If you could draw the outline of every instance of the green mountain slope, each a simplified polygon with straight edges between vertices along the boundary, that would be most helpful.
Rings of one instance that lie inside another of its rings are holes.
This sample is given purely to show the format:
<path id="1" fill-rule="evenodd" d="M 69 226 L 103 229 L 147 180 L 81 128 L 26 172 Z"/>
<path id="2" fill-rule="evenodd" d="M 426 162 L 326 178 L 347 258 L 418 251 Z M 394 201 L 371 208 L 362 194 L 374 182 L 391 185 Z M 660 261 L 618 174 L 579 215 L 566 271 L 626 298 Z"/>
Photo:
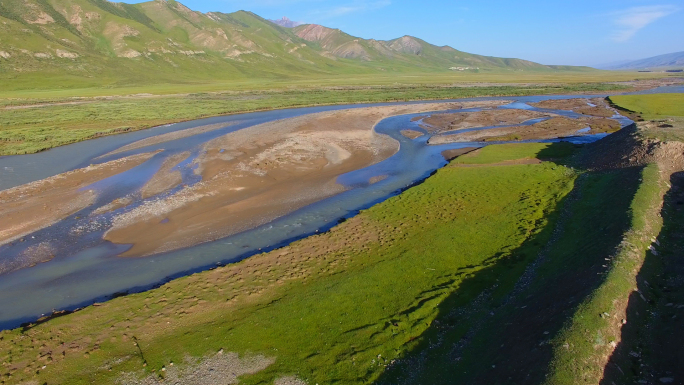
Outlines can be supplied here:
<path id="1" fill-rule="evenodd" d="M 449 47 L 439 47 L 409 36 L 389 41 L 359 39 L 339 31 L 315 25 L 304 25 L 292 29 L 282 27 L 249 12 L 241 11 L 229 14 L 196 12 L 173 0 L 156 0 L 139 4 L 112 3 L 105 0 L 0 0 L 0 76 L 8 85 L 13 80 L 20 81 L 28 87 L 54 82 L 124 85 L 154 82 L 176 82 L 216 79 L 226 80 L 237 79 L 299 77 L 316 75 L 385 72 L 446 72 L 452 70 L 482 71 L 495 70 L 555 71 L 559 69 L 517 59 L 504 59 L 468 54 Z"/>
<path id="2" fill-rule="evenodd" d="M 497 69 L 520 70 L 556 70 L 557 68 L 519 59 L 512 59 L 482 56 L 459 51 L 449 46 L 438 47 L 411 36 L 405 36 L 389 41 L 367 40 L 354 37 L 341 31 L 313 24 L 294 27 L 295 34 L 308 41 L 315 43 L 328 54 L 340 58 L 347 58 L 358 59 L 369 62 L 378 62 L 392 64 L 398 64 L 438 70 L 486 70 Z"/>

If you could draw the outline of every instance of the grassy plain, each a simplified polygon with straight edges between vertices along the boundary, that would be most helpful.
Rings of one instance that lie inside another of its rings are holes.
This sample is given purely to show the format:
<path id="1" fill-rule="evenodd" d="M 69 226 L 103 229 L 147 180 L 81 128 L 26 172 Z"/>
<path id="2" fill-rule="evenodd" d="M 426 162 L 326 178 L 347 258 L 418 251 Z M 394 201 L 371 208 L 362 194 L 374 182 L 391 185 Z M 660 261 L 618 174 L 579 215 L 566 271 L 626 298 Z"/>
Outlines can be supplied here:
<path id="1" fill-rule="evenodd" d="M 291 373 L 312 383 L 369 383 L 378 378 L 392 362 L 430 341 L 429 329 L 436 327 L 434 321 L 449 307 L 466 306 L 491 285 L 499 286 L 498 297 L 508 291 L 551 234 L 556 208 L 571 189 L 577 173 L 551 162 L 532 165 L 465 167 L 446 167 L 422 184 L 365 211 L 327 233 L 301 240 L 286 248 L 247 259 L 240 263 L 176 280 L 155 290 L 119 298 L 33 327 L 0 333 L 1 370 L 4 383 L 18 383 L 35 378 L 41 383 L 113 383 L 122 371 L 163 376 L 162 368 L 182 364 L 186 356 L 203 357 L 222 350 L 244 354 L 259 354 L 276 358 L 275 363 L 262 372 L 242 378 L 241 383 L 263 383 Z M 540 151 L 555 153 L 554 145 L 521 144 L 481 150 L 482 164 L 496 152 L 498 159 L 534 158 Z"/>
<path id="2" fill-rule="evenodd" d="M 576 148 L 573 144 L 566 142 L 561 142 L 551 146 L 547 143 L 528 143 L 523 146 L 517 143 L 488 146 L 474 153 L 463 155 L 453 160 L 452 164 L 457 165 L 461 164 L 466 165 L 476 165 L 493 164 L 503 162 L 510 160 L 521 160 L 539 158 L 560 160 L 568 157 L 573 154 Z"/>
<path id="3" fill-rule="evenodd" d="M 684 116 L 684 94 L 671 93 L 671 94 L 628 95 L 613 96 L 610 98 L 612 102 L 625 109 L 638 113 L 645 119 L 657 119 L 666 117 L 677 116 L 681 117 Z"/>
<path id="4" fill-rule="evenodd" d="M 292 89 L 285 88 L 281 90 L 129 96 L 110 98 L 79 98 L 73 99 L 55 98 L 53 93 L 47 93 L 36 99 L 0 98 L 0 155 L 35 153 L 49 148 L 97 137 L 146 128 L 169 123 L 243 112 L 304 106 L 377 102 L 450 99 L 483 96 L 510 96 L 591 92 L 609 92 L 625 89 L 624 86 L 600 83 L 583 83 L 585 84 L 519 85 L 513 86 L 487 85 L 472 87 L 464 87 L 457 85 L 404 85 L 392 86 Z"/>
<path id="5" fill-rule="evenodd" d="M 14 81 L 9 77 L 0 82 L 0 97 L 26 99 L 114 96 L 121 96 L 145 93 L 160 95 L 207 92 L 244 91 L 264 91 L 290 89 L 306 90 L 333 87 L 343 87 L 419 86 L 423 85 L 440 86 L 507 85 L 518 86 L 609 83 L 642 80 L 662 79 L 668 77 L 661 74 L 646 74 L 617 71 L 599 71 L 583 72 L 563 71 L 559 72 L 511 71 L 500 70 L 478 73 L 441 72 L 425 73 L 359 74 L 298 76 L 294 73 L 286 76 L 227 79 L 223 77 L 214 78 L 210 81 L 203 79 L 177 79 L 173 82 L 142 78 L 128 84 L 109 82 L 105 78 L 97 77 L 87 78 L 84 84 L 82 78 L 70 77 L 58 74 L 51 76 L 37 75 L 33 78 L 26 78 L 26 74 Z"/>

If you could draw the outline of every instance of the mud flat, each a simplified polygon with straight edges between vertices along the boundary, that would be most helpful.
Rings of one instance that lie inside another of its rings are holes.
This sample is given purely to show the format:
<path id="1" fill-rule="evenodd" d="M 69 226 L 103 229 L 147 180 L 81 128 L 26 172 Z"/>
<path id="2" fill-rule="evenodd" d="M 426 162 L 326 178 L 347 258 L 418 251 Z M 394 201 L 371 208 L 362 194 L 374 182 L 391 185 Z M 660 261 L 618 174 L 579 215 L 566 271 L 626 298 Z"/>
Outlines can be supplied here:
<path id="1" fill-rule="evenodd" d="M 0 221 L 3 225 L 0 231 L 0 245 L 11 242 L 68 216 L 92 204 L 97 194 L 92 190 L 78 191 L 81 189 L 98 181 L 130 169 L 139 165 L 151 158 L 156 153 L 145 153 L 91 166 L 65 173 L 50 178 L 9 189 L 0 191 Z"/>
<path id="2" fill-rule="evenodd" d="M 190 128 L 159 135 L 137 141 L 121 147 L 100 157 L 105 157 L 153 145 L 167 142 L 192 136 L 205 133 L 237 124 L 238 122 L 231 122 L 227 123 L 223 123 L 213 124 Z"/>
<path id="3" fill-rule="evenodd" d="M 551 99 L 535 103 L 530 103 L 531 106 L 545 109 L 566 110 L 571 111 L 585 115 L 609 118 L 614 116 L 617 112 L 610 108 L 607 102 L 602 98 L 584 99 L 586 98 L 578 98 L 576 99 L 559 99 L 557 100 Z"/>
<path id="4" fill-rule="evenodd" d="M 159 171 L 144 185 L 140 191 L 142 198 L 148 198 L 162 193 L 182 183 L 182 176 L 180 171 L 175 169 L 175 166 L 184 160 L 190 157 L 191 153 L 187 151 L 173 155 L 167 158 L 162 165 Z"/>
<path id="5" fill-rule="evenodd" d="M 429 141 L 430 144 L 441 144 L 457 142 L 479 142 L 502 141 L 541 140 L 575 136 L 580 135 L 589 135 L 615 132 L 621 128 L 620 123 L 614 120 L 602 118 L 589 118 L 571 119 L 564 117 L 555 117 L 530 125 L 525 125 L 493 128 L 484 130 L 480 130 L 433 136 Z"/>
<path id="6" fill-rule="evenodd" d="M 425 134 L 419 131 L 413 130 L 407 129 L 409 130 L 402 130 L 400 131 L 403 136 L 410 139 L 415 139 L 424 135 Z"/>
<path id="7" fill-rule="evenodd" d="M 557 116 L 555 114 L 533 111 L 518 109 L 497 109 L 472 112 L 465 112 L 445 113 L 435 114 L 419 118 L 422 122 L 421 127 L 425 129 L 432 134 L 436 134 L 447 131 L 489 126 L 520 124 L 529 120 Z"/>
<path id="8" fill-rule="evenodd" d="M 378 134 L 372 129 L 377 122 L 391 116 L 451 109 L 495 106 L 503 103 L 488 101 L 471 103 L 439 103 L 374 107 L 325 112 L 271 122 L 232 132 L 207 142 L 192 163 L 195 174 L 201 176 L 201 182 L 183 187 L 174 194 L 157 198 L 118 215 L 112 220 L 112 228 L 104 234 L 105 239 L 114 243 L 134 245 L 122 256 L 144 256 L 173 250 L 218 239 L 259 226 L 312 203 L 345 191 L 346 187 L 336 182 L 337 177 L 348 172 L 370 166 L 393 155 L 398 149 L 398 142 L 388 136 Z M 181 178 L 170 169 L 178 158 L 164 166 L 142 190 L 146 197 L 167 190 L 179 184 Z"/>

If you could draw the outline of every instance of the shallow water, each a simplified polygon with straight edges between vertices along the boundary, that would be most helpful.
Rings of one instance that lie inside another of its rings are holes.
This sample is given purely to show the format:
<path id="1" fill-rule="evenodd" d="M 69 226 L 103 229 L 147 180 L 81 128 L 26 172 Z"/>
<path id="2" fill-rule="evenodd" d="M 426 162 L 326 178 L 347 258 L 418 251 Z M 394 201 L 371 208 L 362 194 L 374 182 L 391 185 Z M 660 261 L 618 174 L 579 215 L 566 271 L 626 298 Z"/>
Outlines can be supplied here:
<path id="1" fill-rule="evenodd" d="M 400 134 L 400 130 L 409 129 L 425 132 L 412 118 L 426 114 L 405 115 L 387 118 L 376 126 L 377 132 L 388 135 L 400 142 L 400 149 L 395 155 L 375 165 L 339 176 L 337 182 L 349 188 L 345 192 L 313 204 L 254 229 L 219 240 L 184 249 L 143 258 L 129 259 L 116 256 L 128 249 L 128 245 L 115 245 L 101 239 L 117 211 L 90 217 L 95 208 L 118 197 L 135 196 L 139 190 L 160 167 L 167 156 L 190 150 L 191 155 L 177 166 L 186 184 L 197 183 L 199 177 L 192 172 L 192 161 L 203 143 L 226 133 L 268 121 L 323 111 L 364 107 L 355 105 L 297 109 L 246 114 L 208 119 L 155 128 L 145 131 L 98 139 L 58 148 L 40 154 L 0 158 L 0 189 L 40 179 L 89 164 L 160 149 L 164 150 L 142 165 L 89 186 L 100 192 L 98 203 L 54 225 L 28 236 L 25 242 L 0 247 L 1 259 L 16 257 L 27 247 L 48 239 L 61 239 L 59 246 L 62 251 L 50 262 L 0 275 L 0 328 L 11 328 L 57 309 L 72 309 L 110 298 L 117 293 L 141 291 L 180 276 L 237 261 L 259 252 L 270 250 L 319 231 L 324 231 L 335 225 L 340 218 L 351 217 L 361 209 L 369 207 L 398 193 L 407 187 L 422 180 L 447 163 L 441 155 L 443 150 L 486 145 L 482 143 L 458 143 L 433 146 L 427 144 L 428 135 L 412 140 Z M 123 145 L 151 136 L 202 125 L 237 122 L 237 124 L 217 130 L 102 158 L 96 158 Z M 548 99 L 575 98 L 579 96 L 535 96 L 531 97 L 464 99 L 458 101 L 507 99 L 514 103 L 501 108 L 534 108 L 526 104 Z M 606 135 L 587 135 L 564 139 L 576 143 L 595 141 Z M 135 205 L 145 202 L 138 197 Z M 623 125 L 632 123 L 623 119 Z"/>

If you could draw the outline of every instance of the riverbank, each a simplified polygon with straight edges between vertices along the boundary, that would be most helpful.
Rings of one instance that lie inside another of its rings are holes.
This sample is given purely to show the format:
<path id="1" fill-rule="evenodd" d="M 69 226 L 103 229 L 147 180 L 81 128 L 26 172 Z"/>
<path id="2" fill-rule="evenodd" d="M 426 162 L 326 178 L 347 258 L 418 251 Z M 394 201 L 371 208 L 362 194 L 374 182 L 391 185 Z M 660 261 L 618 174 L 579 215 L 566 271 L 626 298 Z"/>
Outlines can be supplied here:
<path id="1" fill-rule="evenodd" d="M 295 376 L 311 383 L 338 380 L 367 383 L 378 377 L 389 364 L 423 341 L 420 336 L 440 313 L 443 300 L 458 291 L 465 304 L 476 297 L 481 284 L 502 278 L 492 269 L 500 263 L 508 265 L 506 280 L 514 280 L 528 260 L 522 256 L 538 247 L 525 242 L 532 238 L 548 236 L 546 217 L 570 189 L 575 176 L 569 169 L 550 163 L 527 165 L 443 169 L 426 182 L 364 212 L 327 233 L 298 241 L 290 246 L 231 265 L 170 282 L 156 290 L 124 297 L 21 331 L 3 332 L 0 351 L 13 352 L 5 372 L 15 384 L 35 377 L 48 383 L 113 383 L 125 373 L 133 373 L 134 377 L 161 376 L 171 367 L 191 367 L 185 357 L 216 357 L 216 352 L 236 352 L 242 357 L 258 355 L 272 359 L 273 363 L 257 373 L 242 378 L 243 384 L 269 381 L 286 376 Z M 525 156 L 533 158 L 542 150 L 555 157 L 554 145 L 523 145 Z M 43 358 L 36 360 L 32 341 L 37 341 Z"/>
<path id="2" fill-rule="evenodd" d="M 15 268 L 32 267 L 3 275 L 0 281 L 0 303 L 7 303 L 0 311 L 0 322 L 9 327 L 32 321 L 56 309 L 71 310 L 111 298 L 114 293 L 143 291 L 175 278 L 223 264 L 235 262 L 259 252 L 288 244 L 292 241 L 329 228 L 340 219 L 354 216 L 359 209 L 373 205 L 422 180 L 445 164 L 445 159 L 483 144 L 426 145 L 428 137 L 406 138 L 404 127 L 423 132 L 415 118 L 434 108 L 460 108 L 478 116 L 481 109 L 493 111 L 545 100 L 548 95 L 502 99 L 490 98 L 462 100 L 445 104 L 417 103 L 299 109 L 242 115 L 220 119 L 211 119 L 116 137 L 104 138 L 71 146 L 80 149 L 78 157 L 61 149 L 31 156 L 38 161 L 49 162 L 47 170 L 62 167 L 62 155 L 76 164 L 87 164 L 146 151 L 162 151 L 140 166 L 95 183 L 88 188 L 97 191 L 97 202 L 51 226 L 35 232 L 23 242 L 0 246 L 6 261 L 27 261 L 26 254 L 50 252 L 54 258 L 44 264 L 14 264 Z M 349 172 L 343 172 L 309 188 L 297 180 L 308 180 L 354 163 L 353 153 L 377 156 L 383 140 L 390 138 L 392 143 L 401 142 L 400 152 L 383 161 Z M 339 188 L 329 198 L 297 208 L 301 201 L 329 188 Z M 13 162 L 20 157 L 3 158 L 5 166 L 25 167 Z M 112 243 L 103 238 L 117 233 L 126 235 Z M 196 128 L 199 133 L 191 137 L 184 134 Z M 376 135 L 368 136 L 377 120 Z M 66 276 L 79 276 L 78 280 L 65 280 Z M 116 258 L 121 255 L 147 258 Z M 575 138 L 587 142 L 596 138 Z M 284 193 L 272 195 L 273 189 Z"/>
<path id="3" fill-rule="evenodd" d="M 93 383 L 157 384 L 165 379 L 210 378 L 211 373 L 235 373 L 242 383 L 375 383 L 450 383 L 454 380 L 487 384 L 502 378 L 515 380 L 552 378 L 558 383 L 601 377 L 611 351 L 622 342 L 616 338 L 627 303 L 619 299 L 630 294 L 641 256 L 619 253 L 625 239 L 635 237 L 637 249 L 651 245 L 643 231 L 657 231 L 651 211 L 665 185 L 655 180 L 665 176 L 652 161 L 674 157 L 651 157 L 640 139 L 648 133 L 632 128 L 581 149 L 569 143 L 551 144 L 538 143 L 495 145 L 463 155 L 419 185 L 365 211 L 325 233 L 297 241 L 292 245 L 233 264 L 169 282 L 157 289 L 120 298 L 22 329 L 2 332 L 0 342 L 5 382 Z M 597 348 L 595 336 L 602 336 Z"/>
<path id="4" fill-rule="evenodd" d="M 320 113 L 266 123 L 230 133 L 212 140 L 203 145 L 202 153 L 193 162 L 196 174 L 201 176 L 201 182 L 191 186 L 184 187 L 175 194 L 162 197 L 114 217 L 112 228 L 105 233 L 104 239 L 116 243 L 134 245 L 121 256 L 145 256 L 190 246 L 226 237 L 264 224 L 310 204 L 345 191 L 348 187 L 335 182 L 340 175 L 365 168 L 386 159 L 398 151 L 398 143 L 389 137 L 375 133 L 373 129 L 378 122 L 389 117 L 427 111 L 469 108 L 488 108 L 502 105 L 503 101 L 482 101 L 484 102 L 434 103 L 363 108 Z M 153 178 L 166 179 L 164 174 L 171 170 L 163 170 Z M 169 189 L 177 186 L 168 184 Z"/>
<path id="5" fill-rule="evenodd" d="M 210 378 L 211 373 L 231 373 L 243 383 L 396 383 L 493 383 L 503 378 L 519 382 L 552 378 L 554 383 L 601 380 L 608 362 L 625 369 L 633 346 L 645 346 L 623 326 L 668 322 L 664 330 L 677 330 L 677 319 L 638 319 L 644 312 L 628 304 L 641 299 L 633 290 L 668 283 L 643 261 L 678 253 L 676 219 L 668 219 L 666 237 L 672 241 L 661 250 L 649 235 L 658 231 L 657 207 L 671 172 L 672 186 L 679 186 L 676 169 L 661 169 L 660 161 L 682 160 L 681 146 L 664 143 L 681 132 L 667 116 L 658 121 L 624 130 L 590 146 L 540 143 L 494 145 L 460 156 L 423 183 L 369 209 L 325 233 L 297 241 L 291 245 L 223 267 L 175 280 L 157 289 L 120 298 L 42 323 L 0 333 L 0 373 L 5 384 L 33 381 L 49 383 L 160 383 L 163 379 Z M 655 309 L 676 316 L 676 308 L 655 289 Z M 645 353 L 636 364 L 654 365 L 665 362 Z M 667 210 L 678 206 L 674 195 Z M 657 367 L 649 378 L 667 370 Z M 657 339 L 645 339 L 657 347 Z M 648 247 L 657 253 L 641 252 Z"/>
<path id="6" fill-rule="evenodd" d="M 55 147 L 99 137 L 140 130 L 157 126 L 209 117 L 257 111 L 309 106 L 427 100 L 438 100 L 490 96 L 515 96 L 553 94 L 575 94 L 625 92 L 668 83 L 668 79 L 645 82 L 643 87 L 638 82 L 633 84 L 594 83 L 488 84 L 446 84 L 432 85 L 418 84 L 353 87 L 319 87 L 254 91 L 207 92 L 175 94 L 146 94 L 96 97 L 66 98 L 62 96 L 31 98 L 0 98 L 0 155 L 31 154 Z"/>

